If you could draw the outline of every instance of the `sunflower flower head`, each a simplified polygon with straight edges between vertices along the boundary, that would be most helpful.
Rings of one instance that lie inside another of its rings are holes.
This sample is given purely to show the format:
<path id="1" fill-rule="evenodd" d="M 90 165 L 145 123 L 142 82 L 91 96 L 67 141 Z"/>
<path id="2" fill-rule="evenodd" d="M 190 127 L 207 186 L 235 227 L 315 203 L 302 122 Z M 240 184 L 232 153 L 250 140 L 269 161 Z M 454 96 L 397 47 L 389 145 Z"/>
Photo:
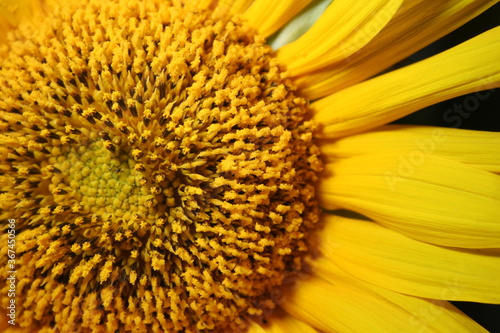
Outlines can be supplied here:
<path id="1" fill-rule="evenodd" d="M 66 0 L 0 0 L 0 280 L 0 295 L 1 333 L 112 332 L 328 333 L 333 332 L 481 332 L 487 331 L 448 301 L 500 304 L 500 134 L 454 128 L 389 124 L 401 117 L 448 99 L 467 94 L 460 106 L 443 114 L 444 121 L 467 117 L 500 86 L 500 26 L 440 53 L 401 68 L 396 64 L 492 7 L 499 0 L 334 0 Z"/>
<path id="2" fill-rule="evenodd" d="M 298 269 L 308 248 L 308 234 L 318 220 L 319 211 L 314 195 L 314 184 L 322 167 L 313 140 L 313 124 L 309 121 L 307 101 L 294 95 L 295 88 L 263 39 L 238 19 L 229 17 L 223 9 L 207 10 L 177 1 L 86 1 L 56 8 L 41 26 L 25 25 L 16 31 L 0 71 L 0 109 L 1 215 L 17 217 L 19 321 L 24 325 L 50 326 L 60 331 L 155 332 L 176 331 L 195 332 L 226 329 L 234 331 L 246 325 L 245 317 L 258 316 L 274 306 L 270 292 L 281 284 L 287 271 Z M 8 273 L 2 264 L 2 276 Z"/>

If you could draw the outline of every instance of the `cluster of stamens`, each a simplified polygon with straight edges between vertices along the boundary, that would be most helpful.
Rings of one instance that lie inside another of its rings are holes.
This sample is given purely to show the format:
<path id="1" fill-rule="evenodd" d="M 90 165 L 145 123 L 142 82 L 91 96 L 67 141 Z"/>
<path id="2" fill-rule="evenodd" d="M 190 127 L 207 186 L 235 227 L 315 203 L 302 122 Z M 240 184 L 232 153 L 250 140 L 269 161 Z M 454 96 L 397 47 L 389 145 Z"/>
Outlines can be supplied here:
<path id="1" fill-rule="evenodd" d="M 312 137 L 306 101 L 293 95 L 293 88 L 262 39 L 238 19 L 228 17 L 223 8 L 201 10 L 194 5 L 180 1 L 87 0 L 81 3 L 68 3 L 55 10 L 39 27 L 25 25 L 10 34 L 9 52 L 0 62 L 0 218 L 17 218 L 19 325 L 50 328 L 63 332 L 185 332 L 236 331 L 244 328 L 248 317 L 259 316 L 275 305 L 270 292 L 281 283 L 287 271 L 300 268 L 301 258 L 307 252 L 307 234 L 317 220 L 318 212 L 313 186 L 321 166 Z M 0 274 L 3 280 L 7 276 L 5 247 L 1 247 Z M 9 302 L 2 290 L 1 306 Z"/>

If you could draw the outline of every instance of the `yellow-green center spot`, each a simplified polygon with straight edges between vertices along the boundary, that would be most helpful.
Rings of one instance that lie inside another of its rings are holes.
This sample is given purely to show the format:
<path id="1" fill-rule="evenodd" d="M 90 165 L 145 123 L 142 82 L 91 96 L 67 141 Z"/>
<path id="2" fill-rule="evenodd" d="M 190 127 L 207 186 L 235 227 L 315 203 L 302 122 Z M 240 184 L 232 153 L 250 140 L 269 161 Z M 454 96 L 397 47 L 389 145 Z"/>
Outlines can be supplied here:
<path id="1" fill-rule="evenodd" d="M 136 163 L 125 152 L 114 153 L 105 148 L 104 140 L 98 140 L 83 146 L 72 147 L 66 154 L 61 156 L 54 165 L 66 175 L 65 183 L 77 194 L 75 198 L 83 207 L 82 212 L 97 214 L 113 214 L 117 217 L 122 217 L 129 220 L 134 212 L 146 215 L 148 210 L 144 204 L 153 197 L 148 191 L 147 187 L 141 186 L 140 181 L 143 176 L 133 168 Z"/>

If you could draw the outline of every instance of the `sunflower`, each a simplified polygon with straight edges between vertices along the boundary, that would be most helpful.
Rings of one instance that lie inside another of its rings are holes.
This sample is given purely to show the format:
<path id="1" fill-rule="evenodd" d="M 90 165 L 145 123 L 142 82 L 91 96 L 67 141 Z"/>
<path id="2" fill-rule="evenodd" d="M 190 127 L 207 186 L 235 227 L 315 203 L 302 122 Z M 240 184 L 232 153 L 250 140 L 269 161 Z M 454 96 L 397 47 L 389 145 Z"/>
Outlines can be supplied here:
<path id="1" fill-rule="evenodd" d="M 339 1 L 313 2 L 305 0 L 164 1 L 93 0 L 58 2 L 29 1 L 0 3 L 2 38 L 0 49 L 0 211 L 3 227 L 0 252 L 1 298 L 3 332 L 387 332 L 396 331 L 485 332 L 483 328 L 447 301 L 500 303 L 500 136 L 496 133 L 436 127 L 386 124 L 420 109 L 454 97 L 474 92 L 476 100 L 485 100 L 500 83 L 500 28 L 495 28 L 442 53 L 398 70 L 390 70 L 391 66 L 485 11 L 497 1 Z"/>

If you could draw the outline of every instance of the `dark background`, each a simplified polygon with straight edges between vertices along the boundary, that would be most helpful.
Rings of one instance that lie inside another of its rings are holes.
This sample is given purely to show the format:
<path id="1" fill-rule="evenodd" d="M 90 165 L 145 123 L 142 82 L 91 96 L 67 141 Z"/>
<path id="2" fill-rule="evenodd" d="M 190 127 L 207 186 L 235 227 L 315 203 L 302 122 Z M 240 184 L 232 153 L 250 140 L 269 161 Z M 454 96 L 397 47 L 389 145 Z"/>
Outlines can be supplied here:
<path id="1" fill-rule="evenodd" d="M 463 105 L 467 96 L 463 96 L 434 105 L 399 120 L 395 123 L 406 124 L 433 125 L 437 126 L 500 132 L 500 88 L 496 88 L 484 101 L 480 101 L 474 112 L 467 112 L 468 117 L 460 117 L 461 121 L 451 121 L 450 117 L 457 115 L 454 111 L 454 104 Z M 401 62 L 397 66 L 404 66 L 445 50 L 473 37 L 485 31 L 500 25 L 500 3 L 495 5 L 487 11 L 465 25 Z M 452 303 L 474 319 L 492 333 L 500 332 L 500 305 L 495 305 L 461 302 Z"/>

